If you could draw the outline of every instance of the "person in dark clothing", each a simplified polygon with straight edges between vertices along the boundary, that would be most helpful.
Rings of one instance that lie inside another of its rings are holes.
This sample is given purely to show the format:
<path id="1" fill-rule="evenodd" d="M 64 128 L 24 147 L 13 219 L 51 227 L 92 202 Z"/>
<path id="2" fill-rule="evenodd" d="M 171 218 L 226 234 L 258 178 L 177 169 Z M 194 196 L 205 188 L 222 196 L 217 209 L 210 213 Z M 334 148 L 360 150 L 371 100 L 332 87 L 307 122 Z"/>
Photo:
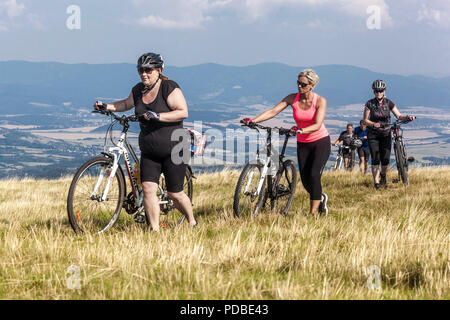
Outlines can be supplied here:
<path id="1" fill-rule="evenodd" d="M 375 80 L 371 86 L 376 97 L 366 102 L 363 117 L 364 121 L 368 126 L 367 137 L 371 156 L 372 172 L 375 188 L 377 189 L 381 186 L 386 185 L 386 175 L 389 164 L 392 141 L 390 129 L 390 113 L 392 112 L 397 119 L 404 120 L 408 119 L 413 121 L 416 117 L 408 115 L 402 115 L 394 103 L 385 96 L 386 85 L 384 81 L 380 80 Z M 380 170 L 381 163 L 381 172 Z"/>
<path id="2" fill-rule="evenodd" d="M 342 151 L 342 153 L 344 160 L 344 166 L 346 170 L 352 170 L 352 168 L 350 168 L 350 159 L 352 158 L 354 151 L 353 149 L 350 149 L 351 144 L 353 137 L 354 133 L 353 132 L 353 124 L 349 123 L 348 122 L 346 129 L 346 131 L 341 132 L 341 133 L 338 138 L 334 143 L 333 145 L 337 145 L 341 143 L 342 142 L 344 147 L 345 146 L 350 148 L 344 148 Z"/>
<path id="3" fill-rule="evenodd" d="M 368 170 L 368 162 L 370 155 L 369 147 L 368 143 L 367 134 L 367 126 L 363 120 L 360 121 L 360 126 L 355 128 L 354 133 L 354 138 L 360 139 L 362 142 L 362 146 L 357 149 L 358 154 L 360 161 L 360 165 L 359 163 L 361 173 L 366 174 Z"/>
<path id="4" fill-rule="evenodd" d="M 193 215 L 192 205 L 188 196 L 184 193 L 183 188 L 186 167 L 186 163 L 174 164 L 171 155 L 172 148 L 179 142 L 171 140 L 171 136 L 174 131 L 183 127 L 183 120 L 188 117 L 188 110 L 186 101 L 181 90 L 176 82 L 170 80 L 162 74 L 164 64 L 160 54 L 147 53 L 138 58 L 137 70 L 142 81 L 133 87 L 128 98 L 106 105 L 107 110 L 115 112 L 123 112 L 135 108 L 135 114 L 144 117 L 140 122 L 139 146 L 141 151 L 140 171 L 144 197 L 144 205 L 147 212 L 152 230 L 159 231 L 159 222 L 160 208 L 157 193 L 160 176 L 163 172 L 166 183 L 168 193 L 174 204 L 187 218 L 189 224 L 193 226 L 198 224 Z M 101 105 L 97 102 L 93 108 L 100 109 Z"/>

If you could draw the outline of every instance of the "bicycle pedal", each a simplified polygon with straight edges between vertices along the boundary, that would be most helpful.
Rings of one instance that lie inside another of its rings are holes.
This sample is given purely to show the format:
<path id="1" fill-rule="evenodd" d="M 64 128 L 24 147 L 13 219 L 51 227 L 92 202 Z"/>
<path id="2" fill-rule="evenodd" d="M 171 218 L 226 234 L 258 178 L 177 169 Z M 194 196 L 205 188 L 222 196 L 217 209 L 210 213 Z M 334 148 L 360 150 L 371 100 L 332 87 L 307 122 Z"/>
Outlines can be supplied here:
<path id="1" fill-rule="evenodd" d="M 138 223 L 145 223 L 145 218 L 144 216 L 140 214 L 136 214 L 135 216 L 134 214 L 134 218 L 133 216 L 135 222 Z"/>

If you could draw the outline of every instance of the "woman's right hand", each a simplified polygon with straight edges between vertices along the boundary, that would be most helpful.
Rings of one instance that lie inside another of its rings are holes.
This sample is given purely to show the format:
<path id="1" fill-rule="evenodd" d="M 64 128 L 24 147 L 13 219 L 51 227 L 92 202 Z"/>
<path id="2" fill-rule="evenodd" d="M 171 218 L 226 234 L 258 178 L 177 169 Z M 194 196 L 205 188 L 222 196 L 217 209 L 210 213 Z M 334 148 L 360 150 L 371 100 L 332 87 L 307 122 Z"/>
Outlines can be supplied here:
<path id="1" fill-rule="evenodd" d="M 254 121 L 250 118 L 245 118 L 240 121 L 246 125 L 248 125 Z"/>
<path id="2" fill-rule="evenodd" d="M 106 110 L 106 104 L 105 104 L 100 101 L 96 101 L 93 106 L 95 110 L 99 111 L 103 111 Z"/>
<path id="3" fill-rule="evenodd" d="M 380 128 L 380 123 L 379 122 L 375 122 L 374 124 L 373 122 L 373 127 L 376 128 Z"/>

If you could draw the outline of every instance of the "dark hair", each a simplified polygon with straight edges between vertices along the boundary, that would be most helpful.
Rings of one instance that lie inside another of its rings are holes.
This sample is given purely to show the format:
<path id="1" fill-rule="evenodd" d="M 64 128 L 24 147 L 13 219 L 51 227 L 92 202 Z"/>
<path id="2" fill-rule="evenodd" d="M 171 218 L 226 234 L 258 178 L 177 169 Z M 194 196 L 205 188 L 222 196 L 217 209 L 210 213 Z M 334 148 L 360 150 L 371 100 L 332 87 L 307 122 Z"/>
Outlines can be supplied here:
<path id="1" fill-rule="evenodd" d="M 352 123 L 348 123 L 347 126 L 347 127 L 351 127 L 349 126 L 353 127 L 353 124 Z"/>
<path id="2" fill-rule="evenodd" d="M 366 125 L 365 121 L 363 119 L 361 120 L 360 121 L 360 125 L 364 125 L 362 124 Z"/>

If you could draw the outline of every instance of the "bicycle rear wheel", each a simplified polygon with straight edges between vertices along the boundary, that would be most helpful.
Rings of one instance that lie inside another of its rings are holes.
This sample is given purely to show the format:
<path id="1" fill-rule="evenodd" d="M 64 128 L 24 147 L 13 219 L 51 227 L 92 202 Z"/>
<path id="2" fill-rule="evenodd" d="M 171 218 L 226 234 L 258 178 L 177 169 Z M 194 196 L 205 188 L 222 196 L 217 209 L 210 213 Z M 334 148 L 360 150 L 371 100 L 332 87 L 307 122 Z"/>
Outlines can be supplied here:
<path id="1" fill-rule="evenodd" d="M 408 170 L 408 163 L 406 153 L 406 149 L 404 145 L 402 140 L 398 139 L 400 140 L 395 141 L 394 145 L 394 149 L 395 153 L 397 167 L 399 175 L 404 185 L 408 185 L 409 183 Z"/>
<path id="2" fill-rule="evenodd" d="M 114 177 L 110 176 L 113 163 L 112 160 L 105 157 L 96 157 L 89 160 L 79 168 L 75 175 L 70 186 L 67 201 L 67 209 L 69 221 L 73 229 L 77 233 L 99 234 L 111 228 L 117 220 L 121 211 L 125 193 L 125 182 L 123 173 L 119 165 Z M 109 181 L 109 189 L 105 200 L 101 200 L 103 195 Z"/>
<path id="3" fill-rule="evenodd" d="M 285 215 L 287 215 L 292 204 L 296 188 L 297 180 L 297 173 L 296 168 L 294 162 L 290 160 L 286 160 L 283 164 L 283 170 L 280 176 L 276 175 L 275 179 L 279 179 L 278 181 L 274 181 L 274 187 L 276 192 L 275 197 L 271 202 L 271 207 L 272 211 Z"/>
<path id="4" fill-rule="evenodd" d="M 243 217 L 256 217 L 259 212 L 263 202 L 266 191 L 266 182 L 264 178 L 260 192 L 258 194 L 258 186 L 261 180 L 263 165 L 261 164 L 247 163 L 240 175 L 235 190 L 233 206 L 233 210 L 234 216 L 238 218 Z"/>
<path id="5" fill-rule="evenodd" d="M 175 210 L 175 212 L 170 212 L 175 209 L 176 209 L 174 205 L 172 200 L 168 196 L 166 183 L 163 175 L 161 175 L 160 183 L 160 187 L 157 193 L 158 198 L 165 203 L 160 204 L 160 223 L 162 227 L 167 227 L 179 225 L 185 221 L 186 217 L 179 210 Z M 183 192 L 187 195 L 190 200 L 192 205 L 193 193 L 193 179 L 192 172 L 189 166 L 187 166 L 186 169 L 183 188 Z M 147 217 L 147 222 L 149 221 Z"/>

